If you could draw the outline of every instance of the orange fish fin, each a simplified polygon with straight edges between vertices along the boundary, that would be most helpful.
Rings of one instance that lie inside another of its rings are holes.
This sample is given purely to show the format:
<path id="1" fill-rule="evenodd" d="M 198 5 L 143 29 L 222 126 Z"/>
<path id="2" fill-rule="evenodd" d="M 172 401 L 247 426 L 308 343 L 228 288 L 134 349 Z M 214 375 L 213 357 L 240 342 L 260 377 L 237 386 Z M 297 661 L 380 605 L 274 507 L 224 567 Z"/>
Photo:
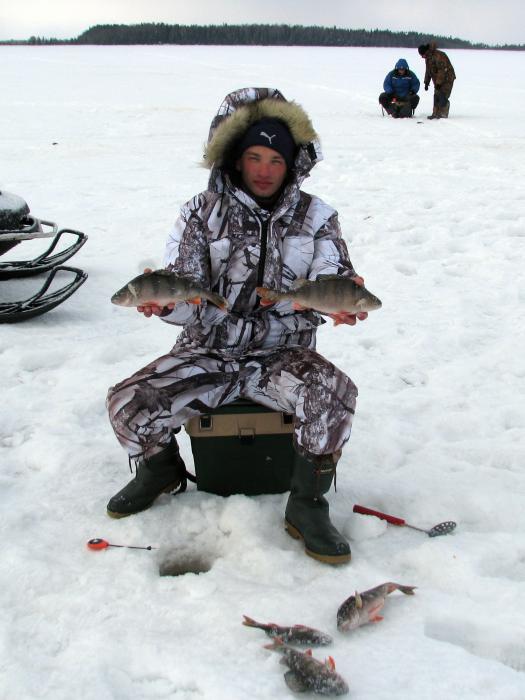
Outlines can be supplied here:
<path id="1" fill-rule="evenodd" d="M 329 656 L 325 662 L 325 663 L 329 669 L 330 668 L 333 671 L 335 671 L 336 667 L 335 661 L 332 656 Z"/>
<path id="2" fill-rule="evenodd" d="M 379 613 L 384 606 L 384 600 L 379 601 L 381 602 L 377 602 L 367 610 L 368 616 L 368 622 L 379 622 L 384 618 L 379 615 Z"/>

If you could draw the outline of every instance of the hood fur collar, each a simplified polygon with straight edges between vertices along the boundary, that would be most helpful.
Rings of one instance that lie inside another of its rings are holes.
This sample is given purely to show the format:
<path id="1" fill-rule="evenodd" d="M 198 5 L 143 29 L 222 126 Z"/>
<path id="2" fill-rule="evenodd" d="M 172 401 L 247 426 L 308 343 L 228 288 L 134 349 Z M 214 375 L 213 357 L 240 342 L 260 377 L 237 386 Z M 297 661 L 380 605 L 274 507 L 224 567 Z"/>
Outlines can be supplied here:
<path id="1" fill-rule="evenodd" d="M 226 97 L 211 126 L 208 142 L 205 146 L 203 165 L 209 169 L 221 167 L 229 150 L 244 133 L 251 124 L 264 117 L 280 119 L 287 125 L 296 144 L 308 148 L 312 156 L 311 167 L 322 158 L 317 135 L 306 112 L 298 103 L 286 101 L 279 91 L 266 88 L 246 88 L 232 93 Z"/>

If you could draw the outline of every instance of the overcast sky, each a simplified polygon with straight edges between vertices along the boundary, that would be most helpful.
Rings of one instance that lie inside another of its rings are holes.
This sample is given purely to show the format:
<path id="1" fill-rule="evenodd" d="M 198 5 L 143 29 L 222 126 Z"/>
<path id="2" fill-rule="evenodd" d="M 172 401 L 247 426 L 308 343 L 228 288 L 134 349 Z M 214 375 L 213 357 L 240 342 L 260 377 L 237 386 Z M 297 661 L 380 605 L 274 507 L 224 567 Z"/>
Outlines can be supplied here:
<path id="1" fill-rule="evenodd" d="M 34 36 L 61 38 L 73 38 L 95 24 L 116 23 L 129 24 L 145 22 L 162 22 L 174 24 L 271 23 L 336 26 L 347 28 L 383 29 L 407 31 L 411 30 L 461 38 L 490 44 L 525 43 L 525 0 L 44 0 L 0 0 L 0 39 L 25 39 Z"/>

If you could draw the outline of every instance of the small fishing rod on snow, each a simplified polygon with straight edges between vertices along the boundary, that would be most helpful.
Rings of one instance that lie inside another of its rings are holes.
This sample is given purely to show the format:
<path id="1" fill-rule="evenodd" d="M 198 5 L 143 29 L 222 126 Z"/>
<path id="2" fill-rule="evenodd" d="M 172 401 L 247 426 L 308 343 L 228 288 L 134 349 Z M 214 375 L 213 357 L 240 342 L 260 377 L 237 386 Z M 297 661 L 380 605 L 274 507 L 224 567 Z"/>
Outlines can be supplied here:
<path id="1" fill-rule="evenodd" d="M 100 550 L 112 547 L 138 549 L 151 550 L 157 548 L 150 546 L 137 546 L 114 544 L 110 543 L 106 540 L 101 538 L 92 538 L 87 543 L 87 547 L 92 550 Z"/>

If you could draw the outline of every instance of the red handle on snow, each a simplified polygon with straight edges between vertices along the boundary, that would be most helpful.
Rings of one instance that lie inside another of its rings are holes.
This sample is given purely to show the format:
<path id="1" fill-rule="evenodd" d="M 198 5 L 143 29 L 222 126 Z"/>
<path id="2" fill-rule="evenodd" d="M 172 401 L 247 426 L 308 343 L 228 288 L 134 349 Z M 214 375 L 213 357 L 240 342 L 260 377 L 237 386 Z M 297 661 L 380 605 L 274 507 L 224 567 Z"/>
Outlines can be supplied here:
<path id="1" fill-rule="evenodd" d="M 406 525 L 406 521 L 404 519 L 394 516 L 356 504 L 353 508 L 353 512 L 368 515 L 372 515 L 384 520 L 392 524 L 400 526 Z"/>

